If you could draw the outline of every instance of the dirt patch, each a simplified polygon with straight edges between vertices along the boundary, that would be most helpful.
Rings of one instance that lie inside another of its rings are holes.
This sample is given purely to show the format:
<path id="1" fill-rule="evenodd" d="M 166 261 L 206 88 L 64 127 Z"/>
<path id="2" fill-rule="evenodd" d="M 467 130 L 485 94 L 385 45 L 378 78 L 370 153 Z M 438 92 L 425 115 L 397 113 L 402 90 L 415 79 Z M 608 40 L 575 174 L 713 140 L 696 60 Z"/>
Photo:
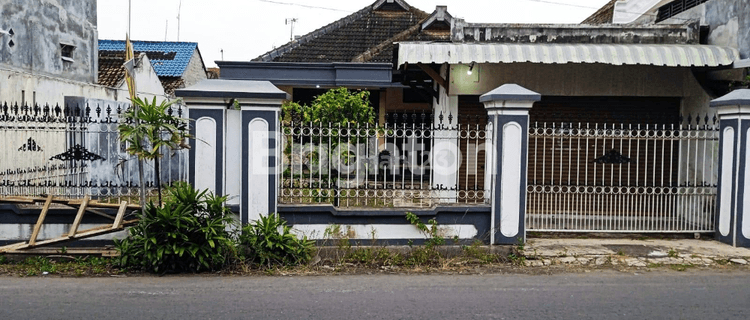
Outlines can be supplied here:
<path id="1" fill-rule="evenodd" d="M 640 245 L 602 245 L 611 250 L 619 255 L 631 256 L 636 257 L 641 257 L 646 256 L 654 250 L 648 246 Z"/>

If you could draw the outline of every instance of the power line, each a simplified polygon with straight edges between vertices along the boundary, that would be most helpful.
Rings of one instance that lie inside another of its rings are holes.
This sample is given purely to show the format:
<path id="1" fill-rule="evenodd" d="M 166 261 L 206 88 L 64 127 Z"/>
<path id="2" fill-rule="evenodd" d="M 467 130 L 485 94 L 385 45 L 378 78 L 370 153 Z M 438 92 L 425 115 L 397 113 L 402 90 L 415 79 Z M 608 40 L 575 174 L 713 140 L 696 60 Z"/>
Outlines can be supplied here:
<path id="1" fill-rule="evenodd" d="M 297 6 L 306 8 L 317 9 L 333 11 L 351 13 L 354 11 L 343 10 L 341 9 L 324 7 L 308 5 L 296 3 L 265 0 L 259 0 L 257 1 L 276 4 L 293 6 Z"/>

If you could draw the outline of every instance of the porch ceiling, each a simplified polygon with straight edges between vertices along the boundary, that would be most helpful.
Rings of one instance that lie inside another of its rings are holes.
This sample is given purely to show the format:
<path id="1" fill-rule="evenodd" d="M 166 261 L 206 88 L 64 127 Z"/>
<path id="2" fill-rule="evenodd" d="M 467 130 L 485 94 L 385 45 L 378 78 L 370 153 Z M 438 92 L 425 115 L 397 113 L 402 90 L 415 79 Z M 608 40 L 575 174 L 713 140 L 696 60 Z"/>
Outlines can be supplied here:
<path id="1" fill-rule="evenodd" d="M 494 43 L 443 43 L 421 42 L 398 42 L 398 65 L 422 63 L 452 64 L 487 63 L 520 63 L 525 62 L 546 64 L 597 63 L 613 65 L 649 65 L 673 67 L 712 67 L 731 66 L 735 60 L 739 59 L 739 53 L 736 48 L 706 45 L 625 44 L 536 44 Z"/>

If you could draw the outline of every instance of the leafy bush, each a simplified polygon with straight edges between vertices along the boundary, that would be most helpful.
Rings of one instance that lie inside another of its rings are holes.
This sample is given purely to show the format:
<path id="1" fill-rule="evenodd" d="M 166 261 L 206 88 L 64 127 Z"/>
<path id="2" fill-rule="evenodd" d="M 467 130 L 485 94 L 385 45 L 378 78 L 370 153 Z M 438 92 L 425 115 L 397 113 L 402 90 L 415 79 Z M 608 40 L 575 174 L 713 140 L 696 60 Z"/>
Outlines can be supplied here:
<path id="1" fill-rule="evenodd" d="M 239 239 L 239 244 L 243 249 L 246 261 L 268 267 L 275 265 L 289 266 L 297 264 L 307 263 L 312 256 L 313 242 L 304 237 L 300 239 L 294 234 L 290 232 L 291 228 L 279 215 L 272 213 L 252 223 L 243 226 Z"/>
<path id="2" fill-rule="evenodd" d="M 283 116 L 283 121 L 287 123 L 294 121 L 294 122 L 313 123 L 318 124 L 322 122 L 326 124 L 330 123 L 335 126 L 340 124 L 343 128 L 348 124 L 360 125 L 369 124 L 374 124 L 375 116 L 375 112 L 370 104 L 368 91 L 351 91 L 342 87 L 343 88 L 332 89 L 321 95 L 316 97 L 310 106 L 304 105 L 294 102 L 287 102 L 282 106 Z"/>
<path id="3" fill-rule="evenodd" d="M 227 228 L 233 221 L 224 205 L 227 197 L 217 197 L 210 193 L 196 190 L 189 184 L 181 182 L 167 189 L 167 196 L 163 207 L 149 203 L 141 215 L 137 225 L 129 229 L 128 237 L 114 243 L 121 254 L 117 262 L 120 266 L 138 269 L 143 269 L 158 273 L 195 272 L 222 268 L 227 262 L 229 257 L 235 252 L 233 242 Z"/>

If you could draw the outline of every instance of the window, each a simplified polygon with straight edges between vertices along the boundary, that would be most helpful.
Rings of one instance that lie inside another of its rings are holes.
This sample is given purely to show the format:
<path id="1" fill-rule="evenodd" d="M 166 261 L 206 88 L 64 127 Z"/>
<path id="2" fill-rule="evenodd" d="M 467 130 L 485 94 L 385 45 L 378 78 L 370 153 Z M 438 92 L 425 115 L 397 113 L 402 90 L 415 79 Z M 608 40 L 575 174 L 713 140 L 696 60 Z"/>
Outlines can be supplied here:
<path id="1" fill-rule="evenodd" d="M 694 7 L 704 3 L 709 0 L 675 0 L 659 8 L 658 11 L 656 21 L 657 23 L 663 21 L 690 9 Z"/>
<path id="2" fill-rule="evenodd" d="M 69 44 L 65 44 L 61 43 L 60 45 L 61 49 L 61 57 L 63 61 L 69 62 L 73 62 L 73 52 L 75 48 L 75 46 Z"/>

